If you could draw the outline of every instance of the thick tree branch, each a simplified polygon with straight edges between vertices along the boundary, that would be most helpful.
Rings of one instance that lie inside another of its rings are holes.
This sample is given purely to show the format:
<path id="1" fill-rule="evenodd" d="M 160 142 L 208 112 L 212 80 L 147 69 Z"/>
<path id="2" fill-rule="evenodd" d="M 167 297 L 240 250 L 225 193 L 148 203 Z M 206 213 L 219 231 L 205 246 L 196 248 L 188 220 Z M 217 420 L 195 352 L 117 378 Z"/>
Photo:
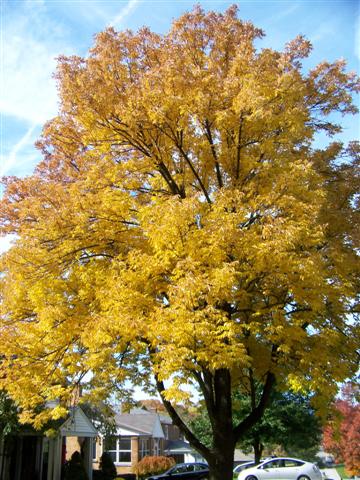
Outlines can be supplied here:
<path id="1" fill-rule="evenodd" d="M 206 138 L 208 139 L 213 157 L 214 159 L 216 174 L 218 182 L 219 187 L 222 188 L 223 186 L 223 182 L 221 174 L 220 167 L 216 150 L 212 135 L 209 121 L 206 118 L 205 122 L 205 126 Z"/>
<path id="2" fill-rule="evenodd" d="M 268 372 L 267 375 L 261 398 L 258 404 L 245 419 L 240 422 L 233 430 L 235 441 L 238 441 L 242 435 L 243 435 L 260 420 L 269 402 L 271 393 L 273 388 L 275 384 L 275 376 L 272 372 Z"/>
<path id="3" fill-rule="evenodd" d="M 242 128 L 243 120 L 243 116 L 241 114 L 239 127 L 238 134 L 237 152 L 236 159 L 236 166 L 235 179 L 237 180 L 239 179 L 240 171 L 241 148 Z"/>
<path id="4" fill-rule="evenodd" d="M 204 396 L 204 398 L 209 415 L 210 421 L 215 411 L 215 404 L 214 393 L 212 385 L 213 383 L 212 379 L 213 379 L 211 372 L 207 371 L 203 369 L 203 378 L 200 372 L 194 370 L 194 376 Z"/>
<path id="5" fill-rule="evenodd" d="M 210 454 L 210 450 L 202 443 L 198 439 L 187 426 L 178 414 L 170 402 L 166 399 L 165 394 L 165 387 L 163 382 L 159 380 L 158 376 L 155 373 L 155 379 L 156 385 L 158 392 L 167 411 L 173 422 L 184 434 L 186 438 L 193 447 L 206 458 Z"/>
<path id="6" fill-rule="evenodd" d="M 209 204 L 213 204 L 206 189 L 199 175 L 195 169 L 188 155 L 184 150 L 181 145 L 177 145 L 178 150 L 189 166 L 201 189 L 206 199 Z"/>
<path id="7" fill-rule="evenodd" d="M 179 195 L 181 199 L 182 198 L 185 198 L 185 193 L 183 189 L 180 189 L 176 182 L 174 180 L 172 176 L 166 166 L 161 160 L 157 165 L 160 173 L 163 177 L 170 188 L 172 193 L 175 195 Z"/>

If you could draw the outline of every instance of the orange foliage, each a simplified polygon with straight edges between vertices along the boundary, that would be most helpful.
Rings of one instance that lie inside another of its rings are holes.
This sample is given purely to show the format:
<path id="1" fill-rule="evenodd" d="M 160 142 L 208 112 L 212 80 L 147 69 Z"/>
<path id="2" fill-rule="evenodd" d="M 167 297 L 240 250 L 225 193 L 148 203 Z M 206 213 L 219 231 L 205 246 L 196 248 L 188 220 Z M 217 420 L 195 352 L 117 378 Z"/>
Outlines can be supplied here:
<path id="1" fill-rule="evenodd" d="M 140 476 L 145 476 L 155 474 L 159 474 L 171 468 L 175 464 L 175 460 L 171 457 L 159 456 L 146 456 L 139 462 L 136 468 L 136 473 Z"/>
<path id="2" fill-rule="evenodd" d="M 325 450 L 334 455 L 336 461 L 345 463 L 345 467 L 348 473 L 352 475 L 358 475 L 360 472 L 360 404 L 355 400 L 356 394 L 356 389 L 350 389 L 348 385 L 344 393 L 344 398 L 335 402 L 333 416 L 324 429 L 323 444 Z"/>

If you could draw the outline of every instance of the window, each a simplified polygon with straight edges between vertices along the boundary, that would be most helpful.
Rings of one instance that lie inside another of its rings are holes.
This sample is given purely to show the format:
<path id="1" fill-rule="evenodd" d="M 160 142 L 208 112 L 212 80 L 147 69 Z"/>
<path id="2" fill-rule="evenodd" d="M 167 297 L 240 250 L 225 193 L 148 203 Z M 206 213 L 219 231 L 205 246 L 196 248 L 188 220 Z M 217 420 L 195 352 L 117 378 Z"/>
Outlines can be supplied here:
<path id="1" fill-rule="evenodd" d="M 139 459 L 141 459 L 145 457 L 146 456 L 150 455 L 150 438 L 146 437 L 145 438 L 141 437 L 140 436 L 139 443 Z"/>
<path id="2" fill-rule="evenodd" d="M 263 469 L 278 468 L 282 466 L 280 460 L 274 460 L 267 462 L 268 463 L 262 465 L 261 468 Z"/>
<path id="3" fill-rule="evenodd" d="M 285 459 L 284 462 L 284 467 L 298 467 L 304 464 L 303 462 L 298 461 L 291 459 Z"/>
<path id="4" fill-rule="evenodd" d="M 119 437 L 118 440 L 118 448 L 119 458 L 118 462 L 121 463 L 127 462 L 131 462 L 131 438 L 129 437 Z"/>
<path id="5" fill-rule="evenodd" d="M 184 473 L 193 471 L 193 469 L 187 465 L 181 465 L 174 467 L 171 473 L 173 474 Z"/>
<path id="6" fill-rule="evenodd" d="M 159 439 L 154 439 L 153 444 L 153 455 L 155 456 L 159 455 L 160 450 Z"/>
<path id="7" fill-rule="evenodd" d="M 131 437 L 120 436 L 116 437 L 117 436 L 106 437 L 105 444 L 105 449 L 109 454 L 114 462 L 115 463 L 131 463 Z"/>
<path id="8" fill-rule="evenodd" d="M 91 439 L 92 455 L 92 460 L 95 461 L 97 460 L 97 438 L 93 438 Z"/>
<path id="9" fill-rule="evenodd" d="M 194 470 L 196 471 L 200 471 L 205 470 L 207 469 L 206 465 L 199 464 L 195 464 L 194 466 Z"/>

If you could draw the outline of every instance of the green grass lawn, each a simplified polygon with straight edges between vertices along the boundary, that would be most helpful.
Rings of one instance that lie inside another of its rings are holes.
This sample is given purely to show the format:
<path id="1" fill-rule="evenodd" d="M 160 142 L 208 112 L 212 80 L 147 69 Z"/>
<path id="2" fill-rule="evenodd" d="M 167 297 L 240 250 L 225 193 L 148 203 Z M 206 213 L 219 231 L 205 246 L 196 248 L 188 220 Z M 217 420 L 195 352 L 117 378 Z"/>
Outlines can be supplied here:
<path id="1" fill-rule="evenodd" d="M 344 480 L 352 477 L 347 473 L 347 472 L 344 467 L 344 465 L 339 465 L 335 467 L 338 473 L 343 480 Z"/>

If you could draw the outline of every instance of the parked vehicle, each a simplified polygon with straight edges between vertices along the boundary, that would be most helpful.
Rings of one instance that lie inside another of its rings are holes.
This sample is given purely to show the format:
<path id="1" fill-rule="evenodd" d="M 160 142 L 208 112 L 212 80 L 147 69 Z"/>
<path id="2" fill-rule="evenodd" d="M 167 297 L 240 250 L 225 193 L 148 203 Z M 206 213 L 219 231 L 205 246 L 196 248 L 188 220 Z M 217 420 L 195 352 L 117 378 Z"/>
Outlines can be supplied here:
<path id="1" fill-rule="evenodd" d="M 235 474 L 239 473 L 244 470 L 249 468 L 255 466 L 255 462 L 253 461 L 248 461 L 250 462 L 246 462 L 236 465 L 237 466 L 233 469 L 233 473 Z"/>
<path id="2" fill-rule="evenodd" d="M 277 457 L 263 462 L 256 466 L 248 468 L 239 473 L 238 480 L 323 480 L 322 474 L 316 464 L 297 459 L 281 457 Z"/>
<path id="3" fill-rule="evenodd" d="M 145 480 L 163 480 L 167 479 L 176 480 L 209 480 L 209 469 L 208 465 L 204 463 L 195 462 L 193 463 L 186 463 L 178 464 L 174 466 L 167 471 L 159 475 L 152 475 Z"/>

